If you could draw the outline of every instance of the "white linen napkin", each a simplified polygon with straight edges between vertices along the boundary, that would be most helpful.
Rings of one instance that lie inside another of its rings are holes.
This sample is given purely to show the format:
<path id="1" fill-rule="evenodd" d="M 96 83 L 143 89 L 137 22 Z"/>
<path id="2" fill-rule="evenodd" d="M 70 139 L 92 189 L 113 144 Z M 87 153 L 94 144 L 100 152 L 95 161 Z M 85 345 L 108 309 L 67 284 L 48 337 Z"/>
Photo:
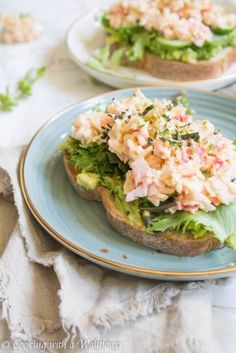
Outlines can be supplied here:
<path id="1" fill-rule="evenodd" d="M 62 351 L 50 343 L 62 340 L 67 350 L 94 352 L 93 344 L 100 344 L 102 348 L 95 351 L 110 352 L 111 346 L 118 352 L 154 353 L 165 352 L 197 352 L 221 352 L 220 345 L 214 333 L 214 324 L 212 316 L 213 296 L 214 288 L 218 286 L 219 292 L 225 288 L 225 292 L 236 282 L 231 279 L 190 283 L 178 283 L 147 280 L 124 275 L 99 267 L 75 255 L 63 248 L 40 227 L 31 215 L 23 200 L 18 180 L 18 164 L 22 148 L 0 149 L 0 193 L 4 198 L 0 203 L 1 258 L 0 263 L 0 295 L 2 303 L 2 317 L 8 324 L 11 338 L 17 342 L 21 340 L 48 343 L 48 351 Z M 88 349 L 84 350 L 83 344 L 90 342 L 82 340 L 87 338 L 91 343 Z M 13 194 L 16 210 L 12 205 Z M 101 339 L 105 340 L 102 346 Z"/>

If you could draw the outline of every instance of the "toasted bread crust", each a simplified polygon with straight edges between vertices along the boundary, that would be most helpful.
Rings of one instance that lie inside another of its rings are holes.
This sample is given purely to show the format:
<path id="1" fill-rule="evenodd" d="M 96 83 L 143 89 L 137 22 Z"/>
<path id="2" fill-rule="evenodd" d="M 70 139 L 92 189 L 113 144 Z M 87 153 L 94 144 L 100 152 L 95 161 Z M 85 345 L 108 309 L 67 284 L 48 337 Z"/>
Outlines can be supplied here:
<path id="1" fill-rule="evenodd" d="M 220 242 L 215 238 L 210 235 L 195 239 L 189 234 L 182 234 L 175 232 L 165 231 L 167 232 L 155 232 L 151 234 L 144 231 L 143 228 L 132 223 L 128 223 L 123 213 L 116 209 L 108 191 L 104 189 L 102 191 L 102 201 L 107 214 L 108 219 L 113 228 L 126 237 L 140 244 L 153 249 L 170 254 L 180 256 L 195 256 L 200 255 L 210 250 L 220 247 Z"/>
<path id="2" fill-rule="evenodd" d="M 170 254 L 180 256 L 195 256 L 200 255 L 210 250 L 217 248 L 221 246 L 219 241 L 211 236 L 206 236 L 195 240 L 191 235 L 185 234 L 179 234 L 175 232 L 156 232 L 152 234 L 145 232 L 144 226 L 138 225 L 127 221 L 124 214 L 116 208 L 108 190 L 101 187 L 99 187 L 91 191 L 88 191 L 76 183 L 76 178 L 77 172 L 69 162 L 69 154 L 64 154 L 64 165 L 69 180 L 77 193 L 82 197 L 88 200 L 93 200 L 102 201 L 104 207 L 106 211 L 108 220 L 112 227 L 124 236 L 144 246 Z"/>
<path id="3" fill-rule="evenodd" d="M 101 201 L 101 193 L 100 188 L 96 188 L 93 190 L 89 191 L 80 186 L 76 181 L 76 176 L 78 173 L 74 168 L 69 162 L 69 156 L 68 154 L 64 154 L 64 156 L 63 160 L 66 172 L 69 180 L 77 193 L 84 198 L 88 200 L 92 200 Z"/>
<path id="4" fill-rule="evenodd" d="M 149 52 L 145 52 L 143 60 L 134 61 L 132 62 L 128 61 L 126 57 L 123 57 L 122 62 L 123 65 L 140 69 L 150 72 L 154 76 L 158 78 L 176 81 L 186 81 L 203 80 L 215 78 L 221 76 L 236 60 L 236 48 L 227 48 L 214 58 L 210 60 L 206 60 L 198 61 L 195 63 L 189 63 L 178 61 L 165 60 Z M 120 46 L 116 44 L 112 49 L 113 51 Z"/>

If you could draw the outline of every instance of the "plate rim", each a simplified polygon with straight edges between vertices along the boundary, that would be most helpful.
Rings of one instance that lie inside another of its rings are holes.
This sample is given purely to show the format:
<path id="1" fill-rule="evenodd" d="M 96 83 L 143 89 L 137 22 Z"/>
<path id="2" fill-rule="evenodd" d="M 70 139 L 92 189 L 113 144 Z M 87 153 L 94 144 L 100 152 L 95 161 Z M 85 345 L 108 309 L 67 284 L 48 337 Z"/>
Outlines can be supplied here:
<path id="1" fill-rule="evenodd" d="M 80 68 L 86 72 L 89 73 L 88 71 L 93 71 L 97 74 L 104 75 L 107 79 L 113 77 L 117 79 L 121 79 L 129 83 L 134 82 L 134 80 L 138 81 L 140 85 L 145 85 L 145 87 L 149 87 L 151 85 L 158 88 L 157 84 L 163 87 L 170 85 L 174 88 L 179 85 L 190 84 L 199 84 L 203 83 L 210 84 L 214 83 L 216 80 L 223 83 L 225 79 L 229 80 L 236 79 L 236 74 L 232 73 L 225 77 L 224 74 L 218 77 L 210 79 L 204 80 L 177 81 L 161 79 L 152 75 L 151 76 L 153 80 L 148 81 L 141 79 L 128 77 L 121 75 L 111 71 L 110 73 L 105 71 L 101 71 L 88 65 L 82 60 L 77 56 L 75 56 L 69 44 L 69 38 L 73 29 L 74 29 L 80 20 L 95 13 L 95 10 L 94 8 L 90 13 L 83 11 L 70 25 L 66 32 L 65 41 L 66 47 L 71 58 L 75 63 L 77 63 Z M 99 11 L 99 7 L 96 11 Z M 182 86 L 184 88 L 190 88 L 186 87 Z"/>
<path id="2" fill-rule="evenodd" d="M 108 95 L 113 95 L 116 93 L 120 93 L 134 90 L 138 87 L 134 87 L 130 88 L 113 90 L 100 94 L 89 97 L 70 105 L 56 113 L 50 118 L 38 129 L 21 155 L 19 166 L 19 181 L 24 200 L 34 217 L 43 228 L 55 239 L 64 246 L 75 253 L 91 261 L 110 268 L 127 273 L 132 273 L 145 276 L 145 275 L 163 277 L 175 277 L 179 278 L 182 277 L 186 279 L 190 277 L 198 279 L 201 277 L 218 275 L 223 274 L 232 274 L 236 272 L 236 265 L 233 266 L 227 265 L 227 267 L 211 270 L 195 271 L 190 272 L 182 271 L 177 271 L 154 270 L 126 264 L 116 261 L 108 259 L 101 255 L 102 256 L 97 255 L 92 252 L 82 248 L 65 238 L 62 234 L 58 233 L 40 214 L 29 195 L 25 179 L 25 164 L 27 156 L 31 146 L 38 135 L 51 123 L 62 115 L 81 104 L 86 103 L 94 99 Z M 185 89 L 187 92 L 204 93 L 214 96 L 219 97 L 219 96 L 236 102 L 236 97 L 227 95 L 217 92 L 210 92 L 206 90 L 192 89 Z M 179 90 L 184 88 L 174 87 L 156 87 L 150 86 L 141 88 L 145 90 L 159 90 L 172 89 Z"/>

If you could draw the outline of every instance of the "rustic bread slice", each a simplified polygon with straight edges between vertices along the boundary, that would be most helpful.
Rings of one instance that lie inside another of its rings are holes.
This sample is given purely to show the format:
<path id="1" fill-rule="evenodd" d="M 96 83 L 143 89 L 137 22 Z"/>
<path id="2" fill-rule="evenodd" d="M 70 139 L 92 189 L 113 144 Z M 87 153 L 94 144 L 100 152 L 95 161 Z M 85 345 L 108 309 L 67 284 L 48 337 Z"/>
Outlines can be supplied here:
<path id="1" fill-rule="evenodd" d="M 143 60 L 134 61 L 132 62 L 128 61 L 124 55 L 122 59 L 122 64 L 126 66 L 132 67 L 150 72 L 154 76 L 163 79 L 171 80 L 176 81 L 186 81 L 203 80 L 215 78 L 221 76 L 236 60 L 236 48 L 226 48 L 220 52 L 217 56 L 209 60 L 198 61 L 195 63 L 189 63 L 178 61 L 165 60 L 149 52 L 145 52 Z M 113 46 L 112 51 L 122 46 L 116 45 Z"/>
<path id="2" fill-rule="evenodd" d="M 126 237 L 144 246 L 170 254 L 181 256 L 195 256 L 200 255 L 210 250 L 217 248 L 221 246 L 220 242 L 215 238 L 209 235 L 195 240 L 191 235 L 168 231 L 164 232 L 156 232 L 152 234 L 145 232 L 144 226 L 138 225 L 136 223 L 128 221 L 124 214 L 117 209 L 111 196 L 108 190 L 99 186 L 96 189 L 89 191 L 80 186 L 76 181 L 76 176 L 78 173 L 69 162 L 69 155 L 64 153 L 64 165 L 68 177 L 77 194 L 88 200 L 93 200 L 102 201 L 107 214 L 107 217 L 109 222 L 113 228 Z"/>
<path id="3" fill-rule="evenodd" d="M 76 192 L 81 196 L 88 200 L 92 200 L 101 201 L 101 192 L 100 187 L 98 187 L 93 190 L 89 191 L 79 185 L 76 181 L 76 177 L 78 173 L 73 166 L 69 161 L 70 155 L 68 154 L 64 154 L 64 158 L 63 159 L 65 168 L 68 178 L 70 181 Z"/>
<path id="4" fill-rule="evenodd" d="M 156 232 L 152 234 L 145 232 L 144 227 L 128 221 L 125 215 L 116 208 L 113 200 L 108 190 L 102 188 L 102 201 L 107 214 L 108 219 L 112 227 L 118 231 L 119 233 L 132 240 L 144 246 L 170 254 L 180 256 L 195 256 L 200 255 L 210 250 L 218 248 L 222 245 L 220 243 L 217 239 L 210 235 L 195 239 L 189 234 L 183 234 L 181 233 L 168 231 L 164 232 Z"/>

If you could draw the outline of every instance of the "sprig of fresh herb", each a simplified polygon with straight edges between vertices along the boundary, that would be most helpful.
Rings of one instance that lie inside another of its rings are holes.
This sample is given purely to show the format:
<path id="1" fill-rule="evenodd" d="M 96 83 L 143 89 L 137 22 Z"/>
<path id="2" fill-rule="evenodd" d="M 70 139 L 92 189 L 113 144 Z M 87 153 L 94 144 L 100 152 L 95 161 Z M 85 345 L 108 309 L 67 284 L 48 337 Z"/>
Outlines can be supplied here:
<path id="1" fill-rule="evenodd" d="M 0 111 L 10 112 L 18 103 L 20 99 L 28 97 L 32 95 L 32 90 L 33 84 L 44 76 L 46 72 L 46 67 L 43 66 L 38 69 L 32 69 L 28 71 L 22 79 L 18 81 L 17 86 L 16 92 L 13 94 L 10 93 L 9 86 L 7 86 L 5 91 L 4 93 L 0 93 Z"/>
<path id="2" fill-rule="evenodd" d="M 0 111 L 8 111 L 8 112 L 12 110 L 17 104 L 17 102 L 15 98 L 10 95 L 9 86 L 7 86 L 5 92 L 6 93 L 0 93 Z"/>

